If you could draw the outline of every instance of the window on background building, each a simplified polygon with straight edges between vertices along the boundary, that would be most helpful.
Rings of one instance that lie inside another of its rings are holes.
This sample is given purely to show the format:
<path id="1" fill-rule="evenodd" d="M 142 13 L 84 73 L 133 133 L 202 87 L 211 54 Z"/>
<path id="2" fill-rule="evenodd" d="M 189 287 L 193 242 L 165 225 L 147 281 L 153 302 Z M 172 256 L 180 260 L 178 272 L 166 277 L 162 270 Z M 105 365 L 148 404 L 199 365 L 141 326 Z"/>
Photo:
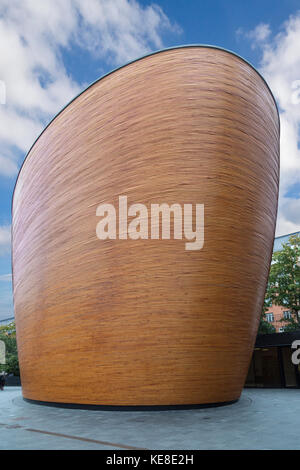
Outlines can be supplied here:
<path id="1" fill-rule="evenodd" d="M 291 312 L 288 310 L 287 311 L 283 311 L 283 313 L 284 319 L 285 319 L 287 320 L 292 318 Z"/>
<path id="2" fill-rule="evenodd" d="M 266 319 L 268 322 L 272 322 L 274 321 L 274 317 L 273 313 L 267 313 L 266 315 Z"/>

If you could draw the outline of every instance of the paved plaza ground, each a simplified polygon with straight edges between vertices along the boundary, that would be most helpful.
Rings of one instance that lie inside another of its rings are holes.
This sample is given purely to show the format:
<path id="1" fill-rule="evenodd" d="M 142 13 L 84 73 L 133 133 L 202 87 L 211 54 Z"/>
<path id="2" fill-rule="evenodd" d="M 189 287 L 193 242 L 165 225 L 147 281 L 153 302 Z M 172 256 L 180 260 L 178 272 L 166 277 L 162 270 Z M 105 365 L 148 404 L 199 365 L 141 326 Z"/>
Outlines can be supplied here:
<path id="1" fill-rule="evenodd" d="M 20 387 L 6 387 L 0 394 L 0 449 L 135 449 L 186 449 L 300 449 L 299 429 L 300 421 L 300 390 L 275 389 L 245 389 L 239 402 L 224 407 L 186 410 L 156 411 L 101 411 L 58 408 L 27 403 L 23 400 Z"/>

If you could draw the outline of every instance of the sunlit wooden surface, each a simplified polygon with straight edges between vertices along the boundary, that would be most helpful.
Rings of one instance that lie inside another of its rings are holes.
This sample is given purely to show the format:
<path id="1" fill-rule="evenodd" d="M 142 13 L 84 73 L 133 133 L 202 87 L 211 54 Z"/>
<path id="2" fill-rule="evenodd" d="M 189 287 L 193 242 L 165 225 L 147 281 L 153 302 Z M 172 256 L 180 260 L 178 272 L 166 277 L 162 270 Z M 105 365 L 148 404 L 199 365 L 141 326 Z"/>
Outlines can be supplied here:
<path id="1" fill-rule="evenodd" d="M 18 178 L 13 201 L 13 282 L 18 344 L 24 397 L 36 400 L 71 403 L 110 405 L 159 405 L 216 403 L 238 399 L 244 384 L 259 321 L 271 256 L 276 218 L 279 169 L 279 125 L 276 107 L 269 89 L 258 73 L 240 58 L 226 51 L 204 47 L 190 47 L 168 50 L 146 57 L 112 73 L 90 87 L 59 114 L 37 141 L 29 153 Z M 129 204 L 142 203 L 149 207 L 151 203 L 203 203 L 205 207 L 205 240 L 203 250 L 186 252 L 183 240 L 99 240 L 96 236 L 96 207 L 103 202 L 118 205 L 118 195 L 127 195 Z"/>

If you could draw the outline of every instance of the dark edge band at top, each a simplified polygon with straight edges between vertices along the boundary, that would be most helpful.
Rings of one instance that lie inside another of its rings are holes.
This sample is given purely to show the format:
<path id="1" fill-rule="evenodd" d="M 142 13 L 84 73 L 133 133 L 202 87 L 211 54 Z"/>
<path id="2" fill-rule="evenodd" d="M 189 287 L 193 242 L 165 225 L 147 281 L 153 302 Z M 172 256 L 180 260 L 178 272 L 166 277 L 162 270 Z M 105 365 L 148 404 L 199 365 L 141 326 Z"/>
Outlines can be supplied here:
<path id="1" fill-rule="evenodd" d="M 220 50 L 236 57 L 245 63 L 253 69 L 263 81 L 269 91 L 272 98 L 274 102 L 278 117 L 279 129 L 280 133 L 280 120 L 278 107 L 274 96 L 266 80 L 254 66 L 248 61 L 236 53 L 230 50 L 215 45 L 197 44 L 188 44 L 186 45 L 180 45 L 174 46 L 151 52 L 140 57 L 132 60 L 110 71 L 94 81 L 89 86 L 84 89 L 63 107 L 50 121 L 35 140 L 30 148 L 27 153 L 23 161 L 17 176 L 14 187 L 12 196 L 11 209 L 11 215 L 13 212 L 13 205 L 14 195 L 17 183 L 21 172 L 25 162 L 35 144 L 46 130 L 51 124 L 69 105 L 90 88 L 97 83 L 115 72 L 129 65 L 151 56 L 168 51 L 179 49 L 190 48 L 204 48 Z"/>
<path id="2" fill-rule="evenodd" d="M 212 403 L 202 404 L 178 405 L 104 405 L 86 404 L 66 403 L 52 402 L 36 400 L 31 399 L 23 397 L 23 400 L 31 404 L 38 405 L 60 408 L 75 409 L 89 410 L 98 411 L 143 411 L 159 411 L 182 410 L 203 409 L 208 408 L 212 408 L 230 405 L 237 403 L 239 399 L 223 402 Z"/>

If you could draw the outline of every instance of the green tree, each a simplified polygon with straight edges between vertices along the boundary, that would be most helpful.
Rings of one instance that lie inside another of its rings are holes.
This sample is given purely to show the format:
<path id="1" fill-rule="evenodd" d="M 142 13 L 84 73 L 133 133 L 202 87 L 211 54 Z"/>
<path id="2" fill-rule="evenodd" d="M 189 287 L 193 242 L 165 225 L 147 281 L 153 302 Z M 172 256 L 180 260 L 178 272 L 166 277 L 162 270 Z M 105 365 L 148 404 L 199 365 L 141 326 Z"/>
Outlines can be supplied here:
<path id="1" fill-rule="evenodd" d="M 273 253 L 272 262 L 270 271 L 266 296 L 273 304 L 282 306 L 291 312 L 291 318 L 289 319 L 282 318 L 280 321 L 288 322 L 284 329 L 286 331 L 296 330 L 300 329 L 300 236 L 294 235 L 289 238 L 288 243 L 284 243 L 281 250 Z"/>
<path id="2" fill-rule="evenodd" d="M 7 325 L 0 326 L 0 339 L 5 343 L 6 351 L 6 364 L 0 365 L 1 369 L 8 373 L 11 373 L 18 376 L 20 375 L 18 357 L 16 338 L 15 322 L 12 322 Z"/>

